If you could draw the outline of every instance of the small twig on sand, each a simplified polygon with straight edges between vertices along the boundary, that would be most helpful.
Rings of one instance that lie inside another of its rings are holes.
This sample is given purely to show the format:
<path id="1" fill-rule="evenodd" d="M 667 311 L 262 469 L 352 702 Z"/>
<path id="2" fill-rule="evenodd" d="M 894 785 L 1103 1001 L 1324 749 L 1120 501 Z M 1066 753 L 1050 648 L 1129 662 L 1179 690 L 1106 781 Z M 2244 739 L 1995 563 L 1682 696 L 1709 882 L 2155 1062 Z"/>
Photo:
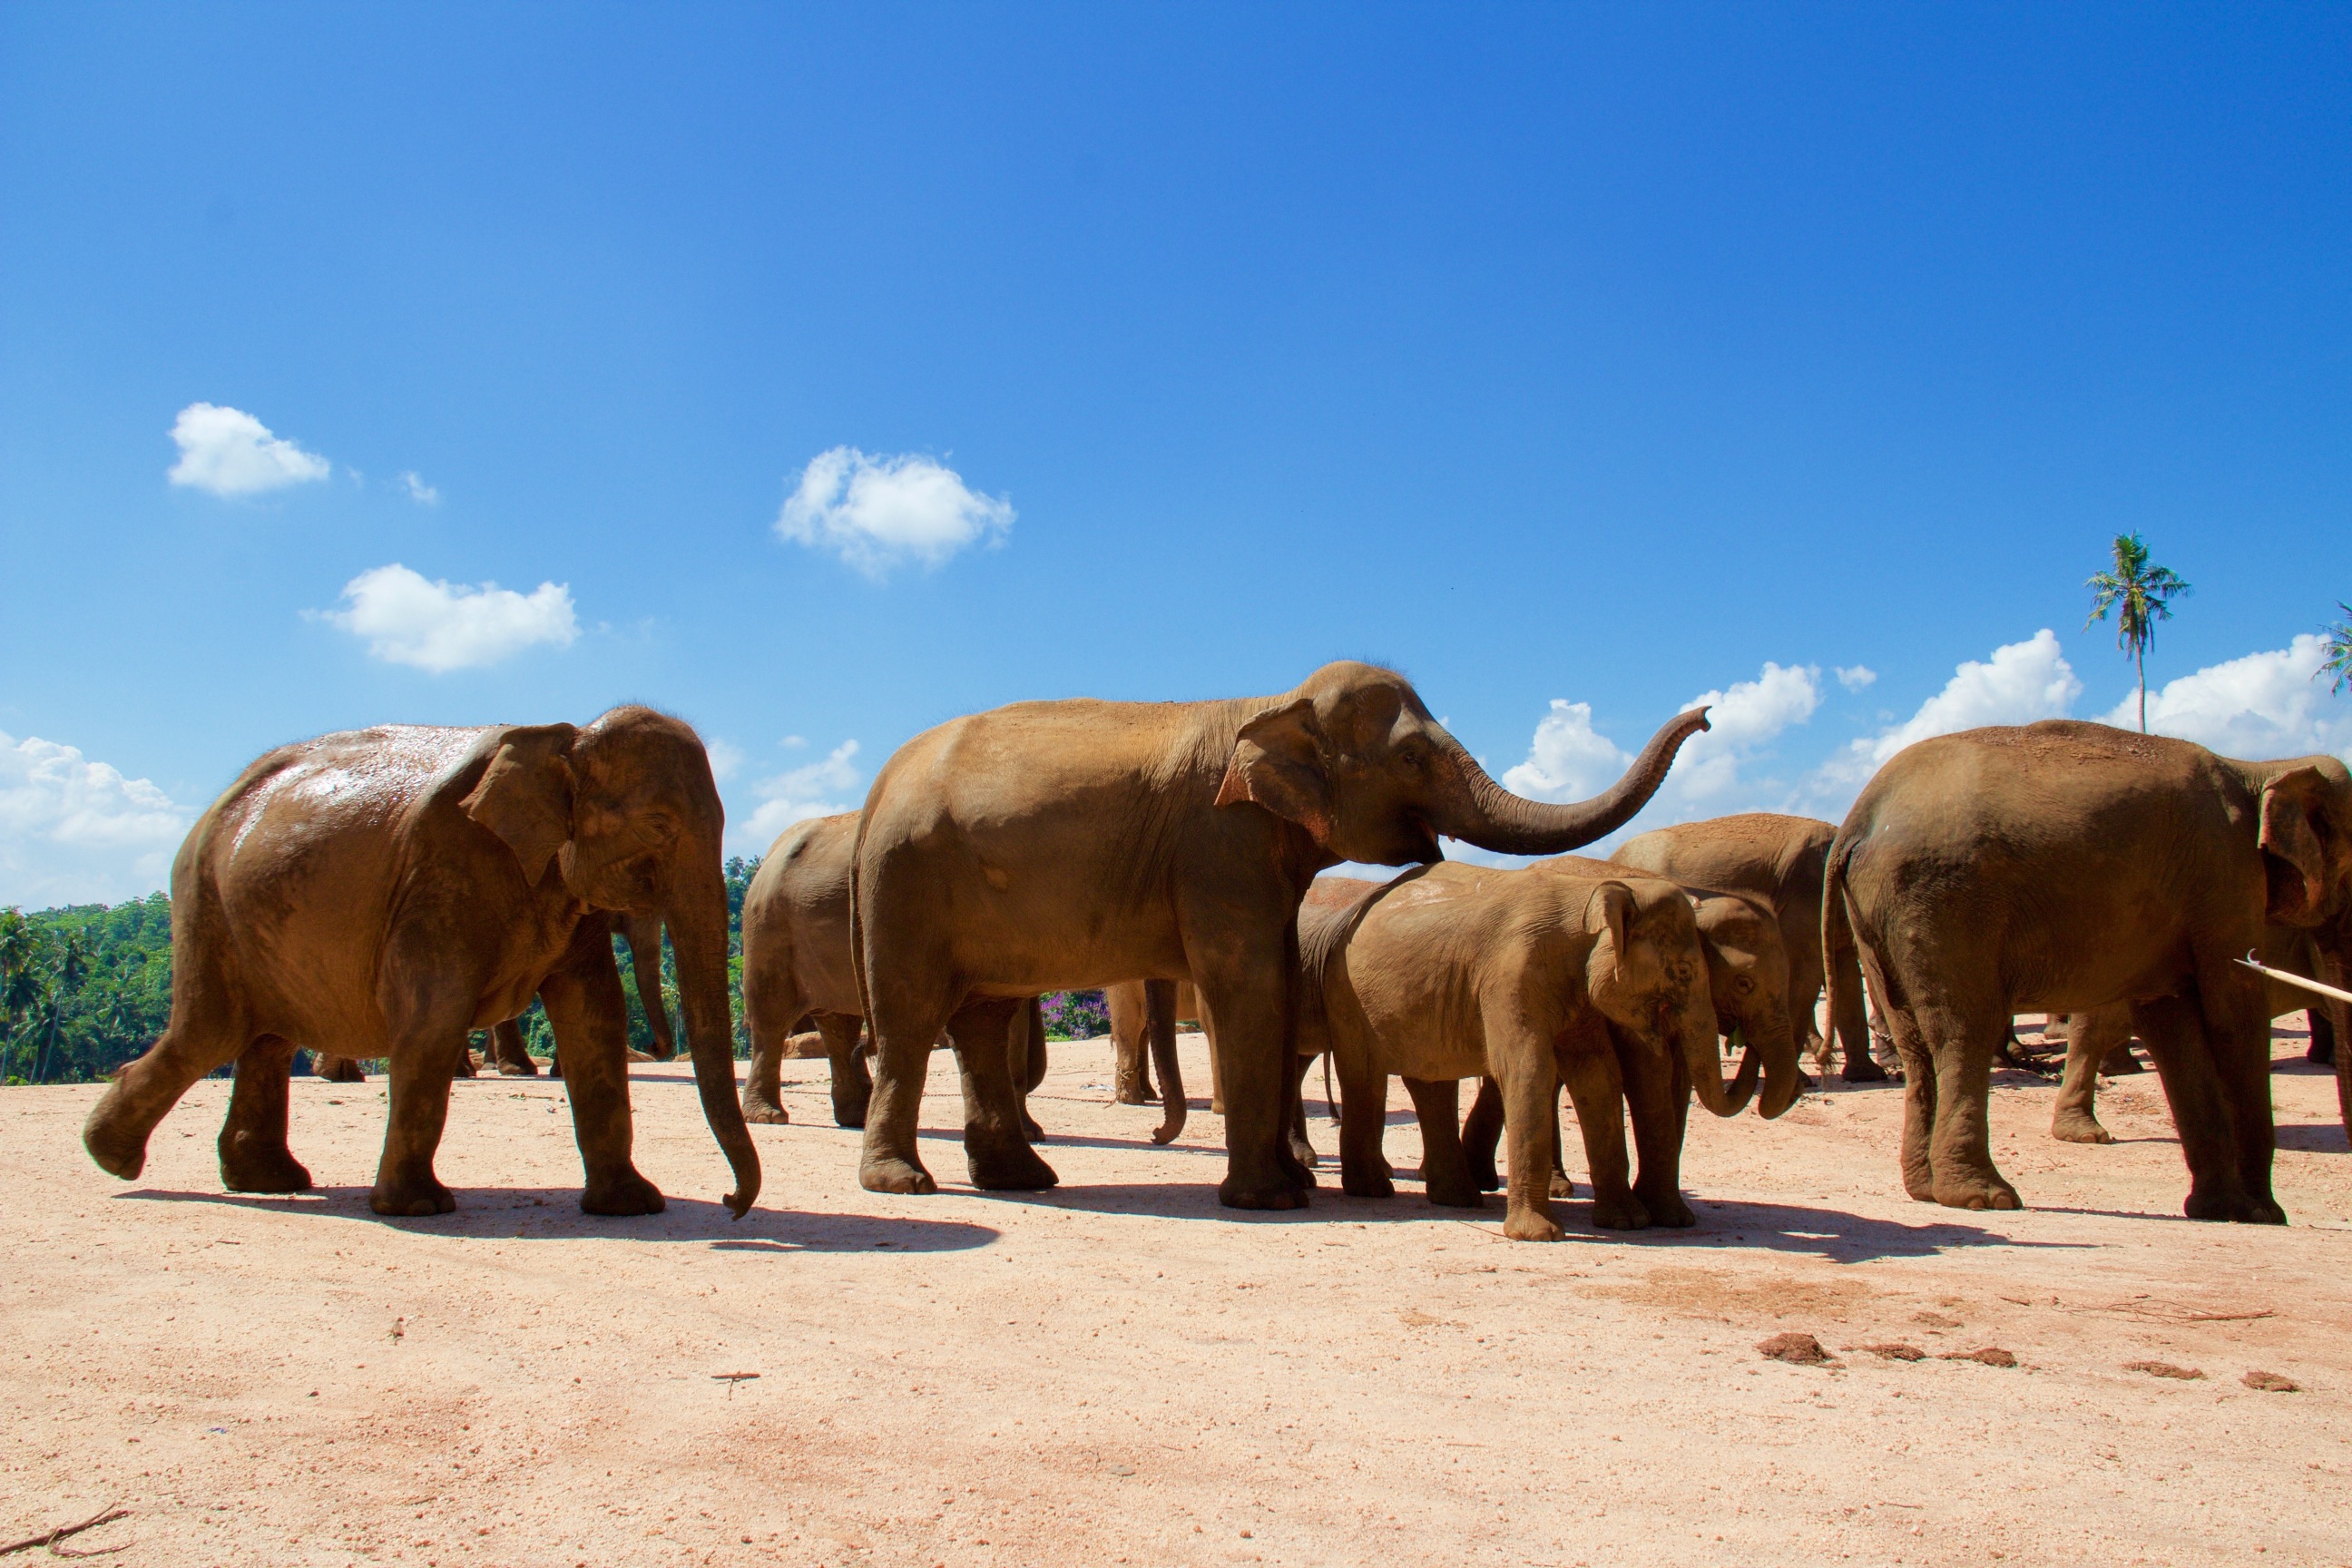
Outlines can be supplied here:
<path id="1" fill-rule="evenodd" d="M 735 1385 L 740 1382 L 759 1379 L 761 1374 L 756 1372 L 736 1372 L 725 1373 L 711 1374 L 712 1380 L 725 1382 L 728 1385 L 728 1394 L 730 1398 Z"/>
<path id="2" fill-rule="evenodd" d="M 0 1556 L 28 1551 L 37 1547 L 46 1547 L 51 1555 L 79 1558 L 103 1555 L 125 1550 L 129 1544 L 87 1552 L 61 1549 L 56 1545 L 58 1542 L 126 1516 L 130 1510 L 110 1504 L 89 1519 L 0 1547 Z"/>

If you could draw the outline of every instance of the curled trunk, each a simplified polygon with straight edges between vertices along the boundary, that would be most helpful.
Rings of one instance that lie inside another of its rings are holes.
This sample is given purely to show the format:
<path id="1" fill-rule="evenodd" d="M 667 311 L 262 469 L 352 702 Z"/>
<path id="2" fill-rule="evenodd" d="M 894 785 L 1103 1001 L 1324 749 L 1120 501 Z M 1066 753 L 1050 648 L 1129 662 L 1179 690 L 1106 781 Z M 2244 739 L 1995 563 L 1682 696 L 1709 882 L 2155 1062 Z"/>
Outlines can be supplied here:
<path id="1" fill-rule="evenodd" d="M 724 891 L 714 873 L 710 885 L 666 912 L 676 959 L 681 1009 L 698 1094 L 707 1121 L 732 1169 L 737 1190 L 726 1195 L 726 1204 L 738 1219 L 749 1210 L 761 1187 L 761 1164 L 737 1099 L 730 1001 L 728 985 Z"/>
<path id="2" fill-rule="evenodd" d="M 1742 1060 L 1729 1087 L 1723 1080 L 1715 1012 L 1707 989 L 1703 984 L 1693 986 L 1693 998 L 1673 1023 L 1674 1034 L 1700 1103 L 1717 1117 L 1732 1117 L 1745 1109 L 1757 1086 L 1759 1064 L 1758 1054 L 1735 1034 L 1735 1042 L 1742 1044 Z"/>
<path id="3" fill-rule="evenodd" d="M 1657 731 L 1631 767 L 1610 790 L 1585 802 L 1552 805 L 1522 798 L 1502 788 L 1457 744 L 1448 753 L 1452 783 L 1433 804 L 1428 822 L 1437 832 L 1497 853 L 1544 855 L 1568 853 L 1613 831 L 1638 813 L 1664 781 L 1682 744 L 1690 735 L 1709 727 L 1704 708 L 1676 715 Z"/>
<path id="4" fill-rule="evenodd" d="M 1802 1080 L 1800 1064 L 1801 1048 L 1784 1007 L 1755 1020 L 1752 1035 L 1743 1026 L 1734 1037 L 1746 1042 L 1746 1056 L 1761 1056 L 1763 1087 L 1759 1110 L 1763 1119 L 1775 1119 L 1786 1111 L 1799 1096 Z M 1743 1058 L 1741 1072 L 1745 1077 L 1748 1065 Z"/>

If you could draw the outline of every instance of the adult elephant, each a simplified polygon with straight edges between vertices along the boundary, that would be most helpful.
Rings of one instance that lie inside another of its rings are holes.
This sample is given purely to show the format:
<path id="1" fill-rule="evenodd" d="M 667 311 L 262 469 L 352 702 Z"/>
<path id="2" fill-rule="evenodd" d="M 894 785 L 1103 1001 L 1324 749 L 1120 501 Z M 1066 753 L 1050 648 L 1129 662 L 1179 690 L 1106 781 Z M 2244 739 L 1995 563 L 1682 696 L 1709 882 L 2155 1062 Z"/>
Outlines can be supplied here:
<path id="1" fill-rule="evenodd" d="M 909 741 L 879 771 L 865 805 L 852 888 L 860 982 L 878 1056 L 859 1180 L 869 1191 L 934 1192 L 914 1139 L 927 1047 L 944 1024 L 966 1059 L 968 1167 L 975 1186 L 1039 1189 L 1057 1180 L 1024 1139 L 1002 1055 L 1003 1020 L 1022 997 L 1138 978 L 1194 981 L 1217 1029 L 1226 1073 L 1228 1165 L 1219 1200 L 1245 1209 L 1304 1206 L 1313 1178 L 1285 1147 L 1295 1083 L 1289 1045 L 1295 914 L 1316 871 L 1343 860 L 1395 865 L 1439 858 L 1440 834 L 1505 852 L 1537 854 L 1572 849 L 1621 826 L 1654 794 L 1685 737 L 1706 725 L 1703 710 L 1677 715 L 1607 795 L 1573 805 L 1542 805 L 1505 793 L 1434 720 L 1402 677 L 1362 664 L 1337 663 L 1280 697 L 1209 702 L 1129 703 L 1081 700 L 1019 704 L 953 721 Z"/>
<path id="2" fill-rule="evenodd" d="M 742 1113 L 749 1123 L 782 1124 L 790 1119 L 781 1101 L 781 1067 L 791 1037 L 807 1024 L 820 1033 L 830 1067 L 832 1108 L 837 1126 L 863 1127 L 873 1087 L 863 1042 L 864 1015 L 851 948 L 850 868 L 856 840 L 858 813 L 812 818 L 789 827 L 773 842 L 746 891 L 741 914 L 742 989 L 751 1054 L 741 1093 Z M 1049 1063 L 1045 1028 L 1035 997 L 1009 1022 L 1012 1069 L 1024 1097 L 1041 1082 Z"/>
<path id="3" fill-rule="evenodd" d="M 219 1148 L 224 1183 L 234 1191 L 289 1192 L 308 1188 L 311 1178 L 286 1147 L 288 1078 L 296 1041 L 327 1039 L 390 1062 L 389 1127 L 370 1205 L 380 1215 L 449 1213 L 456 1201 L 432 1170 L 457 1061 L 470 1032 L 515 1016 L 536 992 L 562 1050 L 590 1214 L 659 1213 L 664 1198 L 632 1165 L 623 994 L 611 942 L 612 914 L 659 915 L 671 931 L 690 1052 L 704 1112 L 734 1172 L 733 1212 L 748 1211 L 761 1184 L 758 1158 L 735 1101 L 727 975 L 727 908 L 719 853 L 723 814 L 702 743 L 681 721 L 627 706 L 585 726 L 390 727 L 331 735 L 271 752 L 253 763 L 194 826 L 173 865 L 173 1012 L 162 1038 L 120 1074 L 87 1120 L 84 1144 L 101 1168 L 127 1179 L 141 1172 L 151 1131 L 195 1079 L 232 1060 L 236 1075 Z"/>
<path id="4" fill-rule="evenodd" d="M 2115 1141 L 2095 1118 L 2095 1098 L 2099 1075 L 2116 1072 L 2118 1062 L 2129 1062 L 2133 1021 L 2129 1005 L 2120 1005 L 2074 1014 L 2066 1022 L 2068 1047 L 2063 1078 L 2053 1110 L 2051 1136 L 2063 1142 L 2109 1145 Z M 2325 1056 L 2333 1064 L 2334 1032 L 2326 1004 L 2314 994 L 2281 981 L 2265 980 L 2266 1012 L 2270 1019 L 2305 1010 L 2311 1026 L 2310 1060 Z M 2317 980 L 2325 967 L 2311 931 L 2303 929 L 2270 926 L 2254 956 L 2266 966 Z M 2136 1062 L 2126 1070 L 2138 1070 Z"/>
<path id="5" fill-rule="evenodd" d="M 1691 1224 L 1676 1179 L 1685 1081 L 1718 1114 L 1734 1113 L 1754 1086 L 1753 1060 L 1730 1089 L 1720 1078 L 1714 1005 L 1691 907 L 1677 887 L 1662 879 L 1436 864 L 1396 879 L 1357 904 L 1302 910 L 1299 919 L 1299 1050 L 1328 1049 L 1342 1085 L 1342 1187 L 1353 1196 L 1391 1195 L 1381 1149 L 1390 1074 L 1404 1078 L 1422 1130 L 1425 1189 L 1432 1203 L 1475 1208 L 1482 1200 L 1457 1131 L 1458 1079 L 1489 1075 L 1499 1083 L 1512 1149 L 1505 1236 L 1517 1240 L 1558 1240 L 1562 1233 L 1549 1212 L 1555 1101 L 1564 1076 L 1591 1145 L 1599 1225 Z M 1603 1098 L 1613 1111 L 1621 1092 L 1632 1099 L 1643 1179 L 1628 1187 L 1620 1120 L 1598 1113 Z M 1621 1055 L 1612 1049 L 1612 1027 L 1633 1044 Z M 1606 1143 L 1608 1128 L 1618 1132 L 1613 1161 Z"/>
<path id="6" fill-rule="evenodd" d="M 2268 923 L 2310 930 L 2327 965 L 2340 974 L 2352 935 L 2352 776 L 2334 756 L 2243 763 L 2186 742 L 2055 720 L 2021 728 L 1987 728 L 1921 742 L 1899 753 L 1864 788 L 1826 859 L 1824 925 L 1850 917 L 1865 975 L 1880 999 L 1906 1072 L 1903 1178 L 1913 1197 L 1975 1209 L 2020 1207 L 2018 1194 L 1992 1163 L 1987 1123 L 1990 1064 L 2016 1011 L 2080 1012 L 2126 1004 L 2158 1067 L 2190 1173 L 2189 1217 L 2284 1223 L 2269 1184 L 2274 1138 L 2268 1088 L 2270 1015 L 2263 979 L 2235 962 L 2260 944 Z"/>
<path id="7" fill-rule="evenodd" d="M 1741 893 L 1766 902 L 1780 923 L 1789 966 L 1788 1005 L 1808 1051 L 1828 1070 L 1832 1040 L 1816 1029 L 1815 1016 L 1828 966 L 1837 966 L 1844 983 L 1836 988 L 1840 1011 L 1830 1020 L 1833 1039 L 1844 1048 L 1843 1075 L 1848 1082 L 1884 1082 L 1889 1075 L 1874 1058 L 1853 942 L 1841 926 L 1836 950 L 1823 953 L 1822 910 L 1826 853 L 1838 829 L 1827 821 L 1781 814 L 1747 813 L 1665 826 L 1641 835 L 1622 845 L 1608 858 L 1615 864 L 1667 877 L 1683 884 Z"/>

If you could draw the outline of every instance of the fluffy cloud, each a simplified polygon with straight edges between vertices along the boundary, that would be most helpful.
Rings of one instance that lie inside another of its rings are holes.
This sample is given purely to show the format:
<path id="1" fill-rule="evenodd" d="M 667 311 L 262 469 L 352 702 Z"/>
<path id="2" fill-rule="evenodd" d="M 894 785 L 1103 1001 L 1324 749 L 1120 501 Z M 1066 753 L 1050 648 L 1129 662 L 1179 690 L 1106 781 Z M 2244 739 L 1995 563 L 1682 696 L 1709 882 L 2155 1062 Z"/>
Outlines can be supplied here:
<path id="1" fill-rule="evenodd" d="M 425 483 L 415 470 L 404 470 L 397 476 L 397 481 L 410 500 L 425 506 L 438 506 L 441 498 L 437 488 Z"/>
<path id="2" fill-rule="evenodd" d="M 853 447 L 836 447 L 810 461 L 774 525 L 780 538 L 835 552 L 854 568 L 878 580 L 895 566 L 911 561 L 935 567 L 965 547 L 986 539 L 1001 540 L 1015 519 L 1008 500 L 973 492 L 952 469 L 919 454 L 876 458 Z"/>
<path id="3" fill-rule="evenodd" d="M 182 455 L 168 473 L 170 482 L 226 497 L 253 494 L 328 479 L 332 467 L 328 460 L 277 436 L 255 417 L 236 408 L 198 402 L 180 410 L 171 434 Z"/>
<path id="4" fill-rule="evenodd" d="M 2191 740 L 2228 756 L 2259 760 L 2337 751 L 2352 760 L 2352 704 L 2331 694 L 2326 683 L 2314 679 L 2326 658 L 2322 637 L 2308 633 L 2296 637 L 2286 649 L 2250 654 L 2170 681 L 2147 695 L 2147 720 L 2150 731 Z M 2138 727 L 2138 700 L 2136 687 L 2101 721 L 2127 730 Z"/>
<path id="5" fill-rule="evenodd" d="M 807 819 L 858 809 L 862 802 L 856 790 L 860 773 L 851 762 L 859 752 L 859 742 L 854 739 L 844 742 L 820 761 L 760 781 L 752 788 L 760 803 L 744 817 L 732 813 L 728 836 L 729 847 L 739 854 L 763 855 L 775 837 L 791 825 Z"/>
<path id="6" fill-rule="evenodd" d="M 580 632 L 568 586 L 549 582 L 527 595 L 487 583 L 478 587 L 428 580 L 400 563 L 366 571 L 347 584 L 341 595 L 349 608 L 324 613 L 322 619 L 368 641 L 371 657 L 436 673 L 490 665 L 538 643 L 568 647 Z"/>
<path id="7" fill-rule="evenodd" d="M 1835 820 L 1880 765 L 1906 747 L 1922 739 L 1989 725 L 2013 725 L 2067 716 L 2083 689 L 2053 632 L 2044 627 L 2030 639 L 1997 647 L 1987 661 L 1964 660 L 1942 689 L 1923 702 L 1911 718 L 1875 735 L 1854 740 L 1822 764 L 1807 785 L 1813 809 Z"/>
<path id="8" fill-rule="evenodd" d="M 37 908 L 73 902 L 117 901 L 150 892 L 167 883 L 171 858 L 194 816 L 146 779 L 126 779 L 115 767 L 88 759 L 79 749 L 33 736 L 20 741 L 0 731 L 0 902 Z"/>
<path id="9" fill-rule="evenodd" d="M 1710 729 L 1686 741 L 1657 800 L 1670 819 L 1737 808 L 1721 803 L 1743 785 L 1742 765 L 1768 760 L 1769 745 L 1789 728 L 1808 722 L 1822 700 L 1820 670 L 1813 667 L 1783 667 L 1768 660 L 1757 679 L 1697 695 L 1683 707 L 1709 706 Z M 1538 724 L 1527 760 L 1505 772 L 1501 782 L 1515 793 L 1538 800 L 1562 802 L 1586 798 L 1608 787 L 1632 763 L 1634 756 L 1592 729 L 1590 705 L 1554 699 L 1550 711 Z"/>
<path id="10" fill-rule="evenodd" d="M 1853 667 L 1836 667 L 1833 672 L 1841 686 L 1852 692 L 1860 692 L 1874 683 L 1877 678 L 1876 672 L 1865 666 L 1857 665 Z"/>

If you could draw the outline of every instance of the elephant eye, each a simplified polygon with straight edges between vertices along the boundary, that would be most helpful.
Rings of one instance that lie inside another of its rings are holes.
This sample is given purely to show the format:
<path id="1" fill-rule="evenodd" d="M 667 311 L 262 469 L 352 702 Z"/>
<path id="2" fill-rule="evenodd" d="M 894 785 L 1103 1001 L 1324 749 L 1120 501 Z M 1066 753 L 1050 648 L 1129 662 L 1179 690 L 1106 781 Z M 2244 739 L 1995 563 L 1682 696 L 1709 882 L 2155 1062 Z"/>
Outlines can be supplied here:
<path id="1" fill-rule="evenodd" d="M 1753 991 L 1755 984 L 1751 976 L 1740 974 L 1734 977 L 1734 988 L 1743 994 Z"/>

